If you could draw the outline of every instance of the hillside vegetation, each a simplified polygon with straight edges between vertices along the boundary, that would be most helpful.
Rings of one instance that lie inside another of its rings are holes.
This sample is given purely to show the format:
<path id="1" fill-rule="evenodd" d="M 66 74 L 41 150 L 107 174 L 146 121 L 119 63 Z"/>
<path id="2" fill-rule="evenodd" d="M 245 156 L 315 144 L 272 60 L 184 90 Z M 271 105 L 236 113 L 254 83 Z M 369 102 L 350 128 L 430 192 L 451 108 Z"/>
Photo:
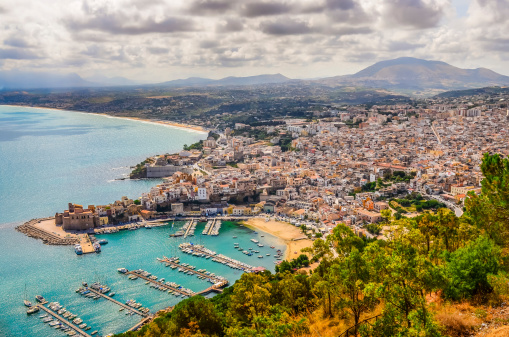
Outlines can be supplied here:
<path id="1" fill-rule="evenodd" d="M 439 209 L 437 213 L 391 221 L 394 231 L 388 241 L 367 241 L 357 237 L 346 225 L 338 225 L 325 240 L 317 239 L 307 253 L 320 263 L 310 275 L 285 268 L 283 273 L 244 274 L 233 286 L 211 299 L 195 297 L 182 301 L 171 312 L 163 314 L 138 332 L 129 332 L 121 336 L 340 336 L 348 327 L 351 336 L 472 336 L 483 321 L 495 315 L 493 311 L 501 306 L 509 293 L 507 254 L 509 235 L 509 162 L 498 155 L 485 154 L 481 167 L 484 177 L 481 196 L 470 195 L 466 202 L 466 212 L 460 219 L 447 209 Z M 497 327 L 497 333 L 507 332 L 507 327 Z M 507 318 L 497 320 L 500 325 L 508 324 Z"/>

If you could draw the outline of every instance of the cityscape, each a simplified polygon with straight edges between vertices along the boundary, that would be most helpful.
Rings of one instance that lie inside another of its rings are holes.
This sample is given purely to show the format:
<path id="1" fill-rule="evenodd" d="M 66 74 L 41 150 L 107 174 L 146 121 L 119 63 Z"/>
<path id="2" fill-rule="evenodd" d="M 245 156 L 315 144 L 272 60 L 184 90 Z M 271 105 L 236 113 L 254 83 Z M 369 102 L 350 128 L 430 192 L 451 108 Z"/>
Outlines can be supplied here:
<path id="1" fill-rule="evenodd" d="M 506 30 L 509 0 L 259 0 L 61 1 L 48 4 L 24 0 L 0 5 L 0 211 L 0 294 L 3 306 L 0 316 L 0 336 L 148 337 L 179 336 L 242 337 L 246 336 L 297 337 L 496 337 L 509 336 L 509 84 Z"/>

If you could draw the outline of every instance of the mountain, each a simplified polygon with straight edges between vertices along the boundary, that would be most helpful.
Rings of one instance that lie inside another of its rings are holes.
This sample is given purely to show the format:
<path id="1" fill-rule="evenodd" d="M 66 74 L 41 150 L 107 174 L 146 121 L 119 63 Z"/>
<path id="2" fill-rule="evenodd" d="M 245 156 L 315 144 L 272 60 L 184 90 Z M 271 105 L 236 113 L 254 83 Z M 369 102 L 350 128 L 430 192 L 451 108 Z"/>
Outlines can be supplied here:
<path id="1" fill-rule="evenodd" d="M 123 86 L 134 85 L 139 84 L 139 82 L 133 81 L 124 77 L 108 77 L 101 75 L 97 75 L 85 78 L 85 80 L 100 86 Z"/>
<path id="2" fill-rule="evenodd" d="M 352 75 L 334 77 L 318 80 L 317 82 L 330 85 L 349 85 L 373 87 L 392 90 L 403 91 L 415 90 L 434 91 L 432 90 L 441 91 L 474 88 L 509 84 L 509 76 L 504 76 L 485 68 L 469 69 L 462 69 L 440 61 L 432 61 L 406 57 L 396 59 L 378 62 Z"/>
<path id="3" fill-rule="evenodd" d="M 85 80 L 75 73 L 63 74 L 58 74 L 43 72 L 28 72 L 13 70 L 11 71 L 0 71 L 0 90 L 11 89 L 24 89 L 47 88 L 62 88 L 67 87 L 71 88 L 78 87 L 88 87 L 93 86 L 96 84 Z"/>
<path id="4" fill-rule="evenodd" d="M 254 85 L 267 84 L 282 83 L 287 82 L 292 80 L 280 74 L 265 74 L 263 75 L 252 76 L 244 77 L 227 77 L 222 79 L 216 80 L 204 78 L 194 77 L 189 78 L 185 79 L 174 80 L 157 84 L 162 86 L 181 87 L 187 87 L 191 86 L 195 87 L 200 86 L 237 86 Z"/>

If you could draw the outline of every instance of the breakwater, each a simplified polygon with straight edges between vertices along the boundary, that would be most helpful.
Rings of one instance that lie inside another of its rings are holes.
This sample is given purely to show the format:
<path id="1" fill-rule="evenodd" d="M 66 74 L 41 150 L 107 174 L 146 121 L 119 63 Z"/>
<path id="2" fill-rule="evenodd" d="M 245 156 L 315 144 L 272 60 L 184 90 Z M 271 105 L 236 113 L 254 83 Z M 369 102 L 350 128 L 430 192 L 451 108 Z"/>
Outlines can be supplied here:
<path id="1" fill-rule="evenodd" d="M 30 237 L 42 240 L 44 244 L 53 245 L 72 245 L 76 244 L 80 242 L 79 238 L 73 236 L 71 237 L 61 237 L 57 235 L 37 227 L 35 226 L 40 222 L 54 219 L 54 217 L 45 218 L 33 219 L 20 225 L 16 227 L 16 230 Z"/>

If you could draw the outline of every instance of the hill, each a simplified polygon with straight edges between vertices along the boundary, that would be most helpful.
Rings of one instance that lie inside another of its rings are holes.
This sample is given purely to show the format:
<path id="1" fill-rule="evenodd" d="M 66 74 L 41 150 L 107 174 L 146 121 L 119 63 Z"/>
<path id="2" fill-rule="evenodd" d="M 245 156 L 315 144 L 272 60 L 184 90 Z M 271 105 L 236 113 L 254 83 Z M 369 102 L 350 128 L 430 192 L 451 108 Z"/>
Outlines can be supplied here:
<path id="1" fill-rule="evenodd" d="M 95 86 L 96 84 L 83 79 L 77 73 L 61 74 L 56 74 L 44 72 L 27 72 L 14 70 L 12 71 L 0 71 L 0 90 L 13 89 L 24 89 L 47 88 L 65 88 L 86 87 Z"/>
<path id="2" fill-rule="evenodd" d="M 481 88 L 461 90 L 457 90 L 444 92 L 437 95 L 434 97 L 443 98 L 452 98 L 469 96 L 480 95 L 486 95 L 505 94 L 509 93 L 509 88 L 505 87 L 484 87 L 486 88 Z"/>
<path id="3" fill-rule="evenodd" d="M 222 86 L 238 86 L 251 85 L 270 84 L 287 82 L 292 80 L 280 74 L 264 74 L 262 75 L 243 77 L 228 77 L 218 80 L 196 77 L 192 77 L 185 79 L 174 80 L 165 82 L 158 84 L 159 86 L 182 87 Z"/>
<path id="4" fill-rule="evenodd" d="M 505 85 L 509 84 L 509 76 L 505 76 L 485 68 L 469 69 L 462 69 L 440 61 L 432 61 L 406 57 L 396 59 L 378 62 L 352 75 L 340 76 L 332 77 L 319 80 L 317 82 L 330 85 L 351 85 L 382 88 L 384 89 L 408 92 L 409 91 L 443 91 Z"/>

